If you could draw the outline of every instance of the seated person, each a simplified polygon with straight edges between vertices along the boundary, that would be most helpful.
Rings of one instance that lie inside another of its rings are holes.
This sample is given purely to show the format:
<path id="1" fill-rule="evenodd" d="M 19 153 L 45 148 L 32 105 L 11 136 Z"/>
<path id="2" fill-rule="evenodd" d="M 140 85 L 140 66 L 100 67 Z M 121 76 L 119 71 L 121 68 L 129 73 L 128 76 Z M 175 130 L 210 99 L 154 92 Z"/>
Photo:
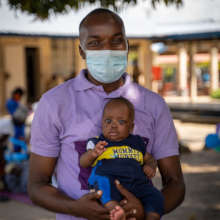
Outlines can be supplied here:
<path id="1" fill-rule="evenodd" d="M 102 190 L 103 193 L 101 199 L 102 204 L 110 210 L 110 220 L 124 220 L 126 219 L 124 210 L 120 207 L 119 202 L 123 199 L 114 184 L 115 180 L 119 180 L 121 184 L 136 196 L 142 202 L 146 215 L 146 220 L 159 220 L 164 208 L 163 206 L 164 200 L 162 193 L 153 186 L 150 179 L 155 175 L 155 170 L 148 165 L 148 158 L 152 161 L 152 157 L 146 151 L 146 143 L 140 136 L 131 134 L 134 126 L 134 107 L 127 99 L 120 97 L 111 100 L 105 105 L 102 120 L 102 133 L 100 137 L 88 139 L 87 150 L 80 158 L 80 165 L 83 167 L 87 167 L 94 166 L 88 181 L 91 187 L 97 190 Z"/>
<path id="2" fill-rule="evenodd" d="M 20 163 L 7 163 L 5 171 L 6 171 L 5 180 L 7 186 L 7 190 L 13 193 L 27 193 L 27 187 L 28 175 L 29 165 L 29 161 L 24 161 Z"/>
<path id="3" fill-rule="evenodd" d="M 21 103 L 22 96 L 24 95 L 24 90 L 21 88 L 17 88 L 15 89 L 14 89 L 11 95 L 11 98 L 7 100 L 6 104 L 6 108 L 9 114 L 11 115 L 14 129 L 14 138 L 20 140 L 25 140 L 25 121 L 27 117 L 28 113 L 28 109 L 23 105 Z M 14 152 L 19 152 L 22 150 L 20 145 L 18 145 L 14 144 Z"/>

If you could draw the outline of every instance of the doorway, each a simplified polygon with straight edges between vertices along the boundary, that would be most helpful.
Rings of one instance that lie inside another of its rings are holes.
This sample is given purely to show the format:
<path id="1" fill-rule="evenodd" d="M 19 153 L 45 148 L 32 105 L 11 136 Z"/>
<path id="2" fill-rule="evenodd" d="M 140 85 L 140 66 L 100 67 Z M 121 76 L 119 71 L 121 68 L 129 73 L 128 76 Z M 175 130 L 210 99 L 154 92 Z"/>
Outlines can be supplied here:
<path id="1" fill-rule="evenodd" d="M 38 101 L 39 96 L 40 94 L 39 92 L 40 84 L 39 63 L 39 53 L 38 48 L 25 48 L 26 64 L 26 76 L 27 100 L 28 103 L 32 103 Z"/>

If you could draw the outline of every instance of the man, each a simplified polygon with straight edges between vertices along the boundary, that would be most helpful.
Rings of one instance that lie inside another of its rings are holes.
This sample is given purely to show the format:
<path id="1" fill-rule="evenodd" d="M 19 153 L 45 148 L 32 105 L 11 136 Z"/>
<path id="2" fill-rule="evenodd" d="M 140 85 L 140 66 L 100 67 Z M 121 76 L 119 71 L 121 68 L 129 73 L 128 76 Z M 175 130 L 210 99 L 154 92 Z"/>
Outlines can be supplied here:
<path id="1" fill-rule="evenodd" d="M 135 122 L 134 133 L 140 134 L 148 140 L 147 150 L 157 159 L 160 172 L 162 176 L 165 213 L 169 212 L 175 208 L 183 201 L 185 188 L 178 153 L 178 144 L 175 129 L 168 108 L 160 96 L 130 81 L 130 77 L 125 73 L 127 62 L 127 52 L 128 46 L 123 23 L 119 16 L 107 9 L 96 9 L 87 15 L 80 24 L 80 54 L 86 61 L 88 69 L 82 70 L 78 76 L 44 94 L 39 103 L 32 126 L 32 136 L 31 140 L 32 150 L 30 164 L 30 171 L 28 191 L 31 198 L 35 203 L 52 211 L 64 214 L 57 214 L 57 220 L 81 218 L 99 220 L 109 219 L 109 211 L 98 202 L 101 192 L 88 193 L 87 183 L 88 171 L 83 168 L 79 167 L 79 157 L 86 150 L 85 143 L 89 137 L 98 135 L 101 131 L 101 118 L 104 105 L 109 99 L 122 96 L 128 99 L 135 105 Z M 143 208 L 139 200 L 117 183 L 116 186 L 125 198 L 122 203 L 128 218 L 144 219 Z M 53 187 L 50 183 L 54 171 L 58 188 Z"/>

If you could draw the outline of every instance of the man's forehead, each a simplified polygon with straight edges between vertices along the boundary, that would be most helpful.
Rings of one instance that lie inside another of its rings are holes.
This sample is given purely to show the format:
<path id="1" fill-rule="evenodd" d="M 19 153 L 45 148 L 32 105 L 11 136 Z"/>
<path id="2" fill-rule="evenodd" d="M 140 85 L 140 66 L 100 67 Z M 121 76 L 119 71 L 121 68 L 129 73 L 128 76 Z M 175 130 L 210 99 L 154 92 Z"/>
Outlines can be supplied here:
<path id="1" fill-rule="evenodd" d="M 103 26 L 107 26 L 106 27 L 110 25 L 117 27 L 123 32 L 123 26 L 119 19 L 115 16 L 107 13 L 99 13 L 101 14 L 96 14 L 89 16 L 88 17 L 83 23 L 81 27 L 80 34 L 90 31 L 94 29 L 98 29 Z"/>

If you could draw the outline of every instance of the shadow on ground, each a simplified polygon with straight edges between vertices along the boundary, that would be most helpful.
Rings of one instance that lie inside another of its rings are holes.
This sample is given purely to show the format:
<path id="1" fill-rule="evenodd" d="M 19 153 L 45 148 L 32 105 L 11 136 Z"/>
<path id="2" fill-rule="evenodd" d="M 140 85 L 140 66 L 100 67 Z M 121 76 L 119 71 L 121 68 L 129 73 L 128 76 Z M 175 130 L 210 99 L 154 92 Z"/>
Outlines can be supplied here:
<path id="1" fill-rule="evenodd" d="M 213 151 L 202 151 L 200 152 L 195 152 L 187 154 L 183 154 L 181 157 L 182 166 L 186 185 L 186 196 L 183 204 L 171 213 L 163 217 L 163 220 L 213 220 L 220 220 L 220 153 Z M 154 181 L 157 186 L 160 186 L 160 178 L 156 177 L 155 181 Z"/>

